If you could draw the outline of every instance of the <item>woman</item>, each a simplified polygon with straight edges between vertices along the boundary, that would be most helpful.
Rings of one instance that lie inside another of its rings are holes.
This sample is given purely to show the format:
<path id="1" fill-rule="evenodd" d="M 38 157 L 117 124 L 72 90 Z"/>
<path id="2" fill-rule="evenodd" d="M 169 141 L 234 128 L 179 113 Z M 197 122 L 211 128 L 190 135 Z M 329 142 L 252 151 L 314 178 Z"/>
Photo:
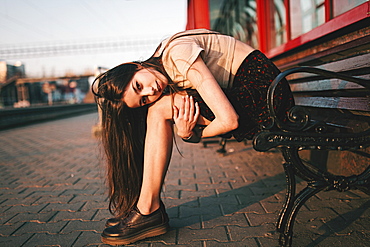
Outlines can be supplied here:
<path id="1" fill-rule="evenodd" d="M 186 142 L 199 142 L 201 138 L 222 135 L 233 136 L 239 141 L 252 138 L 262 125 L 267 125 L 269 121 L 267 111 L 266 99 L 268 86 L 280 71 L 261 52 L 231 37 L 203 29 L 181 32 L 162 42 L 152 57 L 146 61 L 122 64 L 102 74 L 96 79 L 97 85 L 93 85 L 93 91 L 102 110 L 103 135 L 102 140 L 107 159 L 110 209 L 116 217 L 107 221 L 107 227 L 102 234 L 102 242 L 109 244 L 127 244 L 149 237 L 165 233 L 168 228 L 168 218 L 163 204 L 160 199 L 160 193 L 171 156 L 174 123 L 178 134 Z M 283 81 L 279 86 L 275 96 L 277 115 L 283 119 L 287 111 L 294 103 L 287 81 Z"/>

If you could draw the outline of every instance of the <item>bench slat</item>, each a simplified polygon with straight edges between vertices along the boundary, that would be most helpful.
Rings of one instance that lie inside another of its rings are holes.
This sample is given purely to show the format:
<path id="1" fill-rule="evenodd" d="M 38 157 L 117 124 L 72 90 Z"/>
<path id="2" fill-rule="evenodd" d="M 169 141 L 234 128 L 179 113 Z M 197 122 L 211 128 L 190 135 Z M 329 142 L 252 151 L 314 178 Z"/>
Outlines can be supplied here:
<path id="1" fill-rule="evenodd" d="M 353 82 L 344 81 L 339 79 L 325 79 L 327 80 L 309 81 L 311 82 L 301 83 L 292 83 L 291 85 L 291 89 L 293 92 L 298 91 L 300 92 L 305 91 L 312 91 L 333 90 L 338 90 L 360 89 L 365 88 Z M 370 75 L 365 77 L 360 77 L 366 79 L 370 79 Z"/>
<path id="2" fill-rule="evenodd" d="M 364 75 L 369 75 L 370 73 L 370 53 L 362 55 L 360 55 L 342 60 L 337 61 L 323 64 L 319 66 L 316 66 L 316 68 L 324 69 L 326 70 L 339 72 L 354 76 L 359 75 L 363 76 Z M 306 73 L 297 73 L 290 75 L 286 78 L 290 81 L 293 81 L 300 78 L 304 78 L 308 76 L 308 74 Z"/>
<path id="3" fill-rule="evenodd" d="M 295 102 L 297 105 L 306 106 L 318 107 L 325 108 L 335 108 L 351 110 L 364 111 L 369 113 L 367 113 L 370 117 L 370 97 L 355 97 L 357 98 L 349 97 L 295 97 Z"/>

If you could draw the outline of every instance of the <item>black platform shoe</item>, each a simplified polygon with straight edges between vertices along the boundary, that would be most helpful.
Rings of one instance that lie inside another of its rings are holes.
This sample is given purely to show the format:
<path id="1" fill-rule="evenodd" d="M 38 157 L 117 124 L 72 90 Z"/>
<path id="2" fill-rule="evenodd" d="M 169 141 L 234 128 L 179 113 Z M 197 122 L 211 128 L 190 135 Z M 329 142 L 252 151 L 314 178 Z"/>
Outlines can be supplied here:
<path id="1" fill-rule="evenodd" d="M 103 231 L 102 236 L 102 242 L 106 244 L 115 245 L 124 245 L 128 244 L 150 237 L 161 235 L 167 232 L 169 228 L 169 219 L 164 206 L 161 201 L 159 209 L 148 215 L 142 215 L 137 208 L 133 209 L 127 216 L 125 219 L 121 220 L 119 224 L 107 228 Z"/>

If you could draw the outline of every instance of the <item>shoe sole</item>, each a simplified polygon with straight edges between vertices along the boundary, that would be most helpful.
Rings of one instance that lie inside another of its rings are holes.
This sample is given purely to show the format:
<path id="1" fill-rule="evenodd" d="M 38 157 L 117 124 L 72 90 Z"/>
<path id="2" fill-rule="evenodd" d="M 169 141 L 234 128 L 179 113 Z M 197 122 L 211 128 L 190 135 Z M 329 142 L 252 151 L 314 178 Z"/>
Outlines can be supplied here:
<path id="1" fill-rule="evenodd" d="M 141 240 L 151 237 L 153 237 L 161 235 L 166 233 L 169 229 L 169 225 L 170 224 L 166 223 L 152 228 L 142 230 L 142 231 L 137 233 L 137 234 L 126 237 L 120 237 L 122 238 L 114 237 L 109 237 L 101 236 L 101 241 L 106 244 L 115 245 L 126 245 Z"/>

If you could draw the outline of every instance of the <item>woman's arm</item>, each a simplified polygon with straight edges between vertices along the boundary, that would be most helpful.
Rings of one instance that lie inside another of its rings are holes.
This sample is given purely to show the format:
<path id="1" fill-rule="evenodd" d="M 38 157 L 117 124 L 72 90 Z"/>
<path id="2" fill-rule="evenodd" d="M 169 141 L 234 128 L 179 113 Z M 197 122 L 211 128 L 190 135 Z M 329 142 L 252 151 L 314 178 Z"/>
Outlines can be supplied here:
<path id="1" fill-rule="evenodd" d="M 210 124 L 210 121 L 200 115 L 200 110 L 198 104 L 194 104 L 194 101 L 192 97 L 187 96 L 185 92 L 181 93 L 176 93 L 170 96 L 169 95 L 161 97 L 161 98 L 149 107 L 149 112 L 153 112 L 159 116 L 176 125 L 177 135 L 182 138 L 186 138 L 194 134 L 192 131 L 197 123 L 204 126 Z"/>
<path id="2" fill-rule="evenodd" d="M 196 89 L 207 105 L 212 111 L 215 115 L 215 119 L 204 129 L 202 137 L 209 137 L 218 135 L 226 133 L 235 129 L 238 127 L 238 115 L 217 82 L 202 59 L 198 57 L 189 70 L 187 76 L 188 79 Z"/>

